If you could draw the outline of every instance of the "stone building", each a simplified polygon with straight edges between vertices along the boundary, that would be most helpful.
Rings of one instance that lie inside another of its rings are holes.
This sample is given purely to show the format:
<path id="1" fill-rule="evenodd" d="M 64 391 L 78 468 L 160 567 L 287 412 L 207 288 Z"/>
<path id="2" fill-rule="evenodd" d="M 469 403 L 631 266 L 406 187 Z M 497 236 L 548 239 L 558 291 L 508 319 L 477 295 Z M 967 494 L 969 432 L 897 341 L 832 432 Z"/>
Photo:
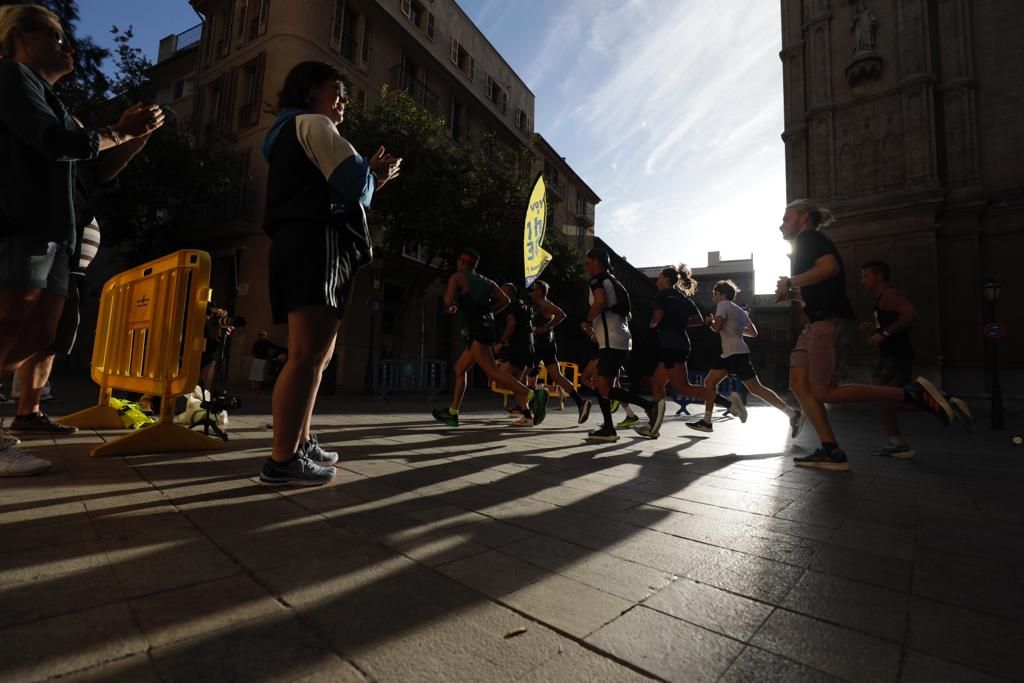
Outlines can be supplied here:
<path id="1" fill-rule="evenodd" d="M 781 0 L 787 189 L 788 198 L 810 197 L 833 209 L 840 221 L 827 231 L 839 247 L 847 268 L 847 284 L 861 320 L 870 319 L 871 298 L 858 290 L 859 264 L 879 258 L 890 263 L 895 281 L 915 303 L 919 315 L 913 334 L 920 370 L 959 392 L 985 391 L 982 283 L 992 276 L 1002 283 L 1000 319 L 1005 323 L 1004 347 L 1021 347 L 1024 336 L 1024 309 L 1014 304 L 1024 293 L 1024 282 L 1018 260 L 1024 246 L 1024 78 L 1021 38 L 1024 34 L 1024 13 L 1019 2 L 1003 0 Z M 1005 379 L 1011 393 L 1021 393 L 1022 361 L 1003 354 Z M 873 362 L 874 352 L 861 345 L 853 361 L 862 370 Z"/>
<path id="2" fill-rule="evenodd" d="M 215 225 L 214 285 L 217 301 L 250 319 L 249 327 L 236 333 L 228 371 L 231 380 L 244 376 L 249 363 L 248 350 L 258 329 L 271 328 L 266 279 L 269 242 L 261 229 L 267 166 L 258 149 L 274 118 L 267 110 L 289 69 L 302 60 L 320 60 L 338 65 L 349 85 L 350 97 L 357 105 L 374 106 L 382 86 L 402 90 L 434 115 L 444 117 L 452 144 L 470 144 L 488 132 L 511 143 L 530 144 L 534 137 L 534 95 L 454 0 L 190 0 L 202 24 L 162 40 L 152 76 L 159 88 L 159 102 L 174 110 L 179 121 L 191 126 L 200 144 L 222 142 L 238 152 L 248 183 L 237 214 Z M 346 390 L 361 390 L 369 386 L 376 360 L 447 356 L 450 332 L 438 305 L 441 289 L 437 269 L 424 262 L 422 250 L 413 246 L 407 253 L 382 255 L 357 277 L 355 293 L 345 316 L 336 372 L 328 373 Z M 561 173 L 573 180 L 584 216 L 571 212 L 558 227 L 585 225 L 587 240 L 593 237 L 593 208 L 598 199 L 545 141 L 535 153 L 539 170 L 549 157 L 565 166 Z"/>

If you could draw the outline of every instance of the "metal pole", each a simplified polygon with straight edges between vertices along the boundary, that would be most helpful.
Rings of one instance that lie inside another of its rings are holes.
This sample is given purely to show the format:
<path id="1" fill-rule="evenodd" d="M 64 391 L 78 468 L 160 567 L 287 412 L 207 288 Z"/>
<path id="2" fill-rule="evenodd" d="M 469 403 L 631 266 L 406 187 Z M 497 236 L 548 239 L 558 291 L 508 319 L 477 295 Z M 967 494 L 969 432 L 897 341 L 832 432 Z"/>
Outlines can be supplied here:
<path id="1" fill-rule="evenodd" d="M 992 370 L 991 395 L 991 428 L 997 430 L 1005 429 L 1005 418 L 999 371 L 998 352 L 999 339 L 991 339 Z M 997 301 L 991 301 L 991 318 L 992 322 L 997 322 Z"/>

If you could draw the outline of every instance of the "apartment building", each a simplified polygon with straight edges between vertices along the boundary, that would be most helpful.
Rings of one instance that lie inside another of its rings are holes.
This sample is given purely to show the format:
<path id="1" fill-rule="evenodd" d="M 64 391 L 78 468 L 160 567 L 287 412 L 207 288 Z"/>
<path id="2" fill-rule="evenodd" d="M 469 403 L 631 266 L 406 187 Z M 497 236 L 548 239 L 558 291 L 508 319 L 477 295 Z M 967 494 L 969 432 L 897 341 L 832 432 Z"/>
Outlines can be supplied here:
<path id="1" fill-rule="evenodd" d="M 534 173 L 543 171 L 548 192 L 548 200 L 552 208 L 549 213 L 549 222 L 564 233 L 571 244 L 584 253 L 594 246 L 595 207 L 601 200 L 596 194 L 541 134 L 537 133 L 533 137 L 531 148 L 536 158 Z"/>
<path id="2" fill-rule="evenodd" d="M 245 352 L 259 329 L 271 328 L 267 298 L 266 261 L 269 242 L 261 228 L 267 167 L 259 151 L 263 136 L 274 120 L 271 109 L 288 70 L 301 61 L 316 60 L 336 64 L 346 77 L 352 101 L 361 106 L 375 106 L 382 86 L 404 91 L 431 113 L 444 118 L 453 144 L 469 144 L 490 133 L 511 143 L 530 144 L 534 137 L 534 95 L 454 0 L 190 0 L 202 23 L 161 40 L 158 61 L 151 73 L 159 89 L 159 102 L 173 109 L 179 120 L 190 126 L 200 144 L 225 144 L 237 152 L 248 183 L 237 215 L 215 226 L 214 285 L 218 301 L 250 319 L 250 327 L 239 333 L 229 365 L 229 378 L 243 377 L 249 364 Z M 384 256 L 360 273 L 344 324 L 343 346 L 339 346 L 337 380 L 345 390 L 361 390 L 369 384 L 373 365 L 381 358 L 413 358 L 440 354 L 447 340 L 437 313 L 438 286 L 429 286 L 439 275 L 414 253 Z M 552 168 L 556 222 L 583 246 L 593 240 L 594 206 L 599 200 L 546 142 L 535 148 L 539 167 Z M 572 178 L 571 192 L 562 179 Z"/>

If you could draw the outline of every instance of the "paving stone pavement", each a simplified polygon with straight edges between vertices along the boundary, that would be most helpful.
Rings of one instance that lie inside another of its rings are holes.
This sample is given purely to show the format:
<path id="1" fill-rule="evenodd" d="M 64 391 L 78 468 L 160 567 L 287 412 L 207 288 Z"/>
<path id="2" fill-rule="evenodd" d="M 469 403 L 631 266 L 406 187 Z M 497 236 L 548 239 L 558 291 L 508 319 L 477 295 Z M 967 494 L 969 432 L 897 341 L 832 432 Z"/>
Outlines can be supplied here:
<path id="1" fill-rule="evenodd" d="M 254 482 L 270 440 L 267 414 L 233 414 L 227 451 L 91 459 L 87 449 L 118 434 L 90 431 L 57 440 L 26 440 L 26 450 L 55 461 L 51 473 L 0 482 L 0 681 L 38 680 L 525 681 L 975 681 L 1024 680 L 1024 449 L 1009 442 L 1022 420 L 1013 414 L 1008 432 L 944 430 L 925 415 L 909 415 L 902 420 L 918 457 L 905 462 L 868 456 L 882 432 L 869 410 L 835 410 L 831 414 L 853 467 L 848 473 L 795 469 L 790 457 L 815 446 L 810 430 L 789 444 L 784 417 L 768 408 L 752 407 L 749 422 L 720 419 L 712 436 L 694 433 L 670 416 L 658 441 L 623 432 L 618 444 L 588 445 L 572 411 L 553 411 L 539 428 L 516 428 L 478 394 L 456 430 L 432 422 L 425 401 L 323 400 L 315 426 L 323 443 L 340 447 L 342 456 L 334 483 L 315 489 L 265 489 Z"/>

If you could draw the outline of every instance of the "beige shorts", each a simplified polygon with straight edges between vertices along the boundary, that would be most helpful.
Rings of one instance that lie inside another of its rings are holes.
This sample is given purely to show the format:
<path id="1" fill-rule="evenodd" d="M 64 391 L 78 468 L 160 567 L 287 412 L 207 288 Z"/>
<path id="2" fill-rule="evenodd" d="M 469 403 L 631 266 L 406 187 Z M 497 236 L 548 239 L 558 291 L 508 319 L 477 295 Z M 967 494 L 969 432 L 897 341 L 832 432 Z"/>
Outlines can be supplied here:
<path id="1" fill-rule="evenodd" d="M 849 328 L 852 322 L 839 318 L 809 323 L 802 331 L 790 356 L 790 368 L 808 368 L 809 382 L 813 384 L 836 385 L 846 374 L 846 362 L 850 346 Z"/>

